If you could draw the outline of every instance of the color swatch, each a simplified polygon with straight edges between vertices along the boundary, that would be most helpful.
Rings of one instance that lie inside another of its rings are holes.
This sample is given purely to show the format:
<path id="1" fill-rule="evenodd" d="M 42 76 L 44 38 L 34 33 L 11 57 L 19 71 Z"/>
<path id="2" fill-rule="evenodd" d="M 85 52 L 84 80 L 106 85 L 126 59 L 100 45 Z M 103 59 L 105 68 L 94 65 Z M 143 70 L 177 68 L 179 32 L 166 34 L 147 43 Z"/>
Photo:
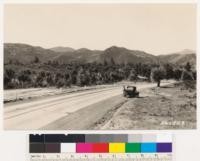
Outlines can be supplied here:
<path id="1" fill-rule="evenodd" d="M 140 153 L 141 151 L 141 143 L 126 143 L 126 153 Z"/>
<path id="2" fill-rule="evenodd" d="M 131 134 L 133 135 L 117 134 L 71 134 L 67 135 L 61 134 L 46 134 L 42 135 L 29 135 L 29 149 L 30 153 L 172 153 L 172 136 L 163 134 L 164 135 L 144 134 L 146 135 Z"/>
<path id="3" fill-rule="evenodd" d="M 127 143 L 109 143 L 109 153 L 125 153 L 126 152 L 125 145 Z"/>

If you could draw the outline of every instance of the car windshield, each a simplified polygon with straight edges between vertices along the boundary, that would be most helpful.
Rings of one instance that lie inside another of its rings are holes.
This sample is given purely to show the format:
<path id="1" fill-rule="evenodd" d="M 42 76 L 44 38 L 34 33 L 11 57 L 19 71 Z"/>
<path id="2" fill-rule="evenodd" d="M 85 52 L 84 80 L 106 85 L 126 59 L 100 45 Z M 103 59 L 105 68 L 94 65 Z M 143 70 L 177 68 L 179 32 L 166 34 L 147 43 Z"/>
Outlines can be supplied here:
<path id="1" fill-rule="evenodd" d="M 129 86 L 128 85 L 126 89 L 129 90 L 135 90 L 135 87 Z"/>
<path id="2" fill-rule="evenodd" d="M 133 87 L 127 87 L 127 89 L 133 89 Z"/>

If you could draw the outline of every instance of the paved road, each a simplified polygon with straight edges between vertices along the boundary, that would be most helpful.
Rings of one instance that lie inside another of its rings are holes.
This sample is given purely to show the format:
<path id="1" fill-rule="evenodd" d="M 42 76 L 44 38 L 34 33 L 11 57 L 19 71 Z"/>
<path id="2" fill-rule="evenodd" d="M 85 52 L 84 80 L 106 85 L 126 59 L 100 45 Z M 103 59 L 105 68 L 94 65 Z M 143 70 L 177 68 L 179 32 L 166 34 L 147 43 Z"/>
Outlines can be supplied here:
<path id="1" fill-rule="evenodd" d="M 115 87 L 110 88 L 93 90 L 89 91 L 85 91 L 76 93 L 44 98 L 37 100 L 28 101 L 14 104 L 6 104 L 4 110 L 4 128 L 10 130 L 25 130 L 48 129 L 58 129 L 62 130 L 65 126 L 62 124 L 67 124 L 63 118 L 67 118 L 81 111 L 83 112 L 87 112 L 87 110 L 91 110 L 88 115 L 92 116 L 93 122 L 96 121 L 105 115 L 107 111 L 120 104 L 124 99 L 121 95 L 122 91 L 122 87 L 121 86 Z M 83 118 L 79 115 L 71 119 L 71 123 L 68 122 L 67 128 L 72 129 L 81 129 L 86 127 L 88 125 L 84 125 L 83 120 L 81 125 L 80 123 L 84 118 L 88 121 L 84 124 L 91 122 L 90 117 Z M 138 84 L 137 86 L 138 90 L 155 86 L 155 84 Z M 79 122 L 79 126 L 77 128 L 73 128 L 76 124 L 71 124 L 74 122 Z M 56 121 L 60 126 L 55 126 Z M 96 112 L 96 114 L 93 115 L 93 112 Z"/>

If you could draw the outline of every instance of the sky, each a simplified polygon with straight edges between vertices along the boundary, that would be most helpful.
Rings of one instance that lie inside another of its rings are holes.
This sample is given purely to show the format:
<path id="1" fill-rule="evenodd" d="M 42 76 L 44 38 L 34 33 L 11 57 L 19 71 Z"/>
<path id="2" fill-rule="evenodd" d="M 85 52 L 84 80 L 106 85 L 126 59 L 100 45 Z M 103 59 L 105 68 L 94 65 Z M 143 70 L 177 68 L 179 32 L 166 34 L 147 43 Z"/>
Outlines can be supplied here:
<path id="1" fill-rule="evenodd" d="M 195 4 L 6 4 L 4 10 L 4 42 L 17 43 L 22 43 L 49 48 L 59 46 L 71 47 L 75 49 L 84 48 L 103 50 L 111 46 L 117 46 L 135 50 L 142 50 L 155 55 L 167 54 L 187 49 L 196 50 L 196 8 Z"/>

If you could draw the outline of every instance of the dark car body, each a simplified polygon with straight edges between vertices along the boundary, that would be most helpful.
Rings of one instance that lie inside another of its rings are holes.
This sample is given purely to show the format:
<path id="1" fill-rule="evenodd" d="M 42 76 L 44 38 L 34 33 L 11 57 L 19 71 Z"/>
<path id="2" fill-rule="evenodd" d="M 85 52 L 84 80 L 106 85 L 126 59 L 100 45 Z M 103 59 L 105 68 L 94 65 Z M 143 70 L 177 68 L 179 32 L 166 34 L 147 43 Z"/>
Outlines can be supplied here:
<path id="1" fill-rule="evenodd" d="M 124 86 L 123 91 L 123 96 L 126 97 L 139 97 L 139 93 L 136 88 L 135 86 Z"/>

